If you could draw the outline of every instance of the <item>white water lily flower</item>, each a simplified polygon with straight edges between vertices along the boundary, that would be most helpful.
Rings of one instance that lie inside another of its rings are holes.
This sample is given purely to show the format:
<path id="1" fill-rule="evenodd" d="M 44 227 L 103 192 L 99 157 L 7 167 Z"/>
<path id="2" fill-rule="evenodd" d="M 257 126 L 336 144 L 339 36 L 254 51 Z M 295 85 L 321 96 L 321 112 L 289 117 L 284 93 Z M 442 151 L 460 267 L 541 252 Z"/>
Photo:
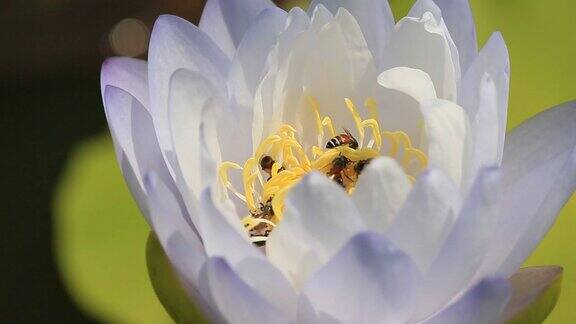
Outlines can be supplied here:
<path id="1" fill-rule="evenodd" d="M 509 76 L 508 54 L 502 36 L 496 32 L 479 52 L 471 13 L 467 0 L 419 0 L 406 17 L 395 23 L 386 0 L 316 0 L 307 14 L 298 7 L 286 13 L 267 0 L 208 0 L 199 27 L 174 16 L 160 16 L 152 32 L 148 62 L 126 58 L 109 58 L 102 68 L 102 91 L 107 117 L 122 171 L 132 192 L 187 291 L 214 321 L 236 323 L 489 323 L 497 321 L 511 294 L 508 281 L 549 229 L 561 207 L 571 195 L 576 184 L 576 103 L 572 102 L 550 109 L 523 124 L 505 137 Z"/>

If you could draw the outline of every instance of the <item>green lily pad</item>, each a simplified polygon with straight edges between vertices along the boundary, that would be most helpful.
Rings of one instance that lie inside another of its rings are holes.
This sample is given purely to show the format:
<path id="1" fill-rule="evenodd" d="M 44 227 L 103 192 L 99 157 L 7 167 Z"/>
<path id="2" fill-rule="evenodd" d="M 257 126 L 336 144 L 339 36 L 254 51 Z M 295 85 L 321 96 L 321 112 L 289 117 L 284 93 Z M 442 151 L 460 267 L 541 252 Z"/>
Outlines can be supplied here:
<path id="1" fill-rule="evenodd" d="M 146 249 L 146 257 L 149 276 L 157 296 L 176 323 L 208 323 L 203 319 L 201 314 L 185 292 L 162 247 L 154 234 L 151 232 L 148 238 Z"/>
<path id="2" fill-rule="evenodd" d="M 557 266 L 525 267 L 510 278 L 513 289 L 513 294 L 503 314 L 503 321 L 508 324 L 538 324 L 543 322 L 555 307 L 560 295 L 563 269 Z"/>
<path id="3" fill-rule="evenodd" d="M 156 297 L 149 281 L 146 266 L 144 249 L 149 229 L 130 194 L 119 170 L 110 138 L 106 136 L 101 136 L 86 142 L 72 153 L 54 200 L 54 247 L 62 278 L 69 293 L 81 308 L 100 321 L 110 323 L 171 323 L 170 319 Z"/>

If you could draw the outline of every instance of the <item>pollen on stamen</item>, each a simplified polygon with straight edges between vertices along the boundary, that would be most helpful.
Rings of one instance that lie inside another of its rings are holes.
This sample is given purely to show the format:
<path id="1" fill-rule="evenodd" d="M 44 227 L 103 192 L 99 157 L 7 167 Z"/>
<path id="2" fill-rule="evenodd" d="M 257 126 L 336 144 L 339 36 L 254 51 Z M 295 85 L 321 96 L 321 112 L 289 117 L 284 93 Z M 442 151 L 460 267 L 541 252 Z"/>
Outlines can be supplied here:
<path id="1" fill-rule="evenodd" d="M 295 127 L 285 124 L 278 127 L 277 131 L 264 139 L 256 149 L 254 155 L 245 162 L 243 166 L 233 162 L 225 162 L 220 165 L 219 176 L 221 185 L 246 204 L 249 213 L 241 221 L 253 244 L 260 246 L 265 245 L 268 236 L 283 218 L 284 201 L 290 189 L 306 174 L 313 171 L 324 174 L 343 188 L 348 194 L 352 194 L 361 173 L 372 160 L 380 156 L 389 156 L 395 158 L 404 169 L 408 178 L 413 182 L 418 173 L 425 169 L 428 163 L 426 154 L 414 147 L 408 135 L 400 131 L 382 131 L 378 122 L 378 111 L 376 101 L 370 97 L 365 103 L 370 118 L 363 120 L 355 104 L 348 98 L 344 99 L 343 108 L 348 110 L 356 128 L 355 133 L 359 136 L 357 141 L 348 129 L 339 136 L 336 132 L 330 116 L 322 116 L 320 106 L 315 98 L 307 97 L 309 106 L 315 115 L 318 143 L 307 147 L 300 142 Z M 243 194 L 233 186 L 228 176 L 229 169 L 241 171 Z M 326 138 L 326 127 L 330 138 Z"/>

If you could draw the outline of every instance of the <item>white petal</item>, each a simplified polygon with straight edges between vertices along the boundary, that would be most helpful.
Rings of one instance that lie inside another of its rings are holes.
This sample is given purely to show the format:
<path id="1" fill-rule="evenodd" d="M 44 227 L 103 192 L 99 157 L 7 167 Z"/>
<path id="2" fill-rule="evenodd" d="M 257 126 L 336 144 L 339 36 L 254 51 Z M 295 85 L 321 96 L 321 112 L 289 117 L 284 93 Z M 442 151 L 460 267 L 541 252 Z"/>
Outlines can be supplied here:
<path id="1" fill-rule="evenodd" d="M 420 292 L 420 297 L 414 319 L 421 319 L 433 313 L 447 303 L 461 291 L 472 284 L 472 279 L 479 267 L 487 250 L 490 237 L 494 230 L 502 197 L 499 191 L 500 185 L 500 174 L 498 169 L 484 169 L 479 175 L 468 196 L 462 208 L 460 215 L 454 225 L 427 273 Z"/>
<path id="2" fill-rule="evenodd" d="M 488 124 L 483 122 L 478 122 L 476 128 L 488 127 L 488 130 L 474 130 L 475 133 L 492 132 L 493 127 L 498 127 L 498 162 L 501 162 L 506 128 L 509 85 L 509 60 L 506 45 L 500 33 L 494 33 L 476 58 L 463 78 L 461 87 L 462 89 L 462 94 L 459 98 L 459 104 L 465 109 L 470 120 L 471 121 L 493 114 L 493 112 L 484 112 L 479 110 L 492 110 L 491 101 L 495 99 L 486 96 L 494 96 L 494 94 L 487 93 L 485 87 L 486 73 L 494 84 L 497 104 L 497 120 Z"/>
<path id="3" fill-rule="evenodd" d="M 335 15 L 339 8 L 345 8 L 353 15 L 360 25 L 360 27 L 377 65 L 380 67 L 385 56 L 384 49 L 394 28 L 394 18 L 387 1 L 371 0 L 360 1 L 356 0 L 314 0 L 309 8 L 314 8 L 319 4 L 323 5 Z"/>
<path id="4" fill-rule="evenodd" d="M 407 16 L 417 18 L 422 18 L 427 11 L 433 15 L 449 45 L 451 60 L 454 67 L 454 71 L 457 85 L 459 85 L 461 75 L 459 55 L 459 51 L 451 36 L 451 32 L 446 25 L 444 21 L 443 14 L 440 8 L 431 0 L 418 0 L 412 7 L 409 12 Z"/>
<path id="5" fill-rule="evenodd" d="M 366 80 L 376 77 L 376 72 L 371 55 L 357 23 L 349 12 L 341 8 L 332 21 L 327 24 L 317 33 L 312 28 L 302 35 L 294 46 L 288 60 L 284 63 L 276 76 L 274 91 L 273 114 L 271 128 L 275 129 L 280 121 L 295 124 L 302 138 L 305 148 L 318 144 L 314 111 L 303 96 L 312 96 L 318 101 L 321 116 L 330 116 L 336 128 L 349 128 L 355 133 L 355 125 L 345 105 L 344 98 L 350 98 L 356 102 L 363 102 L 366 98 Z"/>
<path id="6" fill-rule="evenodd" d="M 311 19 L 311 28 L 313 28 L 316 32 L 320 31 L 321 28 L 328 23 L 335 17 L 333 15 L 324 5 L 320 4 L 319 5 L 309 8 L 312 10 Z"/>
<path id="7" fill-rule="evenodd" d="M 212 84 L 198 73 L 182 69 L 180 69 L 173 74 L 171 80 L 168 111 L 171 136 L 175 155 L 178 163 L 178 168 L 182 175 L 186 185 L 197 198 L 207 183 L 203 179 L 204 175 L 200 166 L 200 154 L 201 146 L 199 142 L 200 130 L 200 126 L 202 122 L 202 112 L 205 106 L 217 96 L 217 92 Z"/>
<path id="8" fill-rule="evenodd" d="M 308 17 L 304 11 L 297 6 L 289 12 L 288 16 L 286 29 L 279 35 L 277 43 L 268 58 L 269 69 L 256 90 L 254 106 L 252 133 L 254 152 L 261 141 L 261 140 L 269 134 L 275 131 L 274 127 L 277 127 L 278 120 L 274 118 L 273 103 L 275 97 L 274 93 L 274 89 L 278 72 L 280 65 L 284 63 L 296 41 L 300 39 L 303 32 L 309 27 L 310 21 Z"/>
<path id="9" fill-rule="evenodd" d="M 419 102 L 421 102 L 427 99 L 433 99 L 437 98 L 433 83 L 429 75 L 425 72 L 421 70 L 405 67 L 396 67 L 382 72 L 378 77 L 378 83 L 382 86 L 389 89 L 400 91 L 410 96 Z"/>
<path id="10" fill-rule="evenodd" d="M 381 235 L 367 232 L 356 235 L 322 268 L 309 280 L 305 286 L 300 300 L 299 321 L 303 323 L 325 323 L 327 319 L 333 319 L 340 323 L 402 323 L 408 319 L 410 308 L 421 279 L 421 275 L 413 261 L 404 253 L 396 248 Z"/>
<path id="11" fill-rule="evenodd" d="M 475 25 L 469 2 L 469 0 L 435 0 L 435 2 L 441 10 L 443 18 L 453 40 L 458 50 L 460 65 L 462 72 L 466 72 L 472 62 L 476 57 L 478 53 L 476 33 Z"/>
<path id="12" fill-rule="evenodd" d="M 211 303 L 219 312 L 224 322 L 231 323 L 245 324 L 260 323 L 289 323 L 288 319 L 279 311 L 266 299 L 244 282 L 242 278 L 236 273 L 224 259 L 216 257 L 208 259 L 202 273 L 207 297 Z"/>
<path id="13" fill-rule="evenodd" d="M 200 224 L 199 229 L 203 239 L 207 255 L 211 257 L 223 257 L 240 277 L 253 289 L 264 297 L 273 305 L 286 314 L 292 314 L 295 310 L 296 296 L 288 281 L 284 277 L 248 239 L 246 232 L 241 228 L 239 219 L 235 224 L 226 220 L 231 218 L 224 216 L 222 211 L 218 210 L 214 203 L 210 190 L 207 189 L 202 195 L 201 202 Z"/>
<path id="14" fill-rule="evenodd" d="M 395 67 L 381 73 L 378 78 L 378 85 L 375 90 L 375 96 L 379 109 L 379 124 L 382 129 L 389 131 L 403 131 L 408 135 L 416 147 L 422 148 L 422 139 L 424 135 L 423 124 L 423 118 L 420 105 L 423 101 L 437 98 L 433 83 L 428 74 L 421 70 L 404 67 Z"/>
<path id="15" fill-rule="evenodd" d="M 454 304 L 424 323 L 429 324 L 459 324 L 463 323 L 470 324 L 477 324 L 496 323 L 511 295 L 511 288 L 509 283 L 504 279 L 485 279 L 479 283 Z"/>
<path id="16" fill-rule="evenodd" d="M 269 7 L 275 7 L 274 3 L 268 0 L 245 0 L 241 1 L 235 0 L 208 0 L 203 11 L 202 16 L 199 23 L 199 27 L 202 31 L 206 32 L 231 60 L 246 31 L 251 25 L 260 12 Z"/>
<path id="17" fill-rule="evenodd" d="M 340 187 L 332 181 L 320 174 L 312 173 L 303 178 L 289 193 L 285 203 L 284 218 L 271 234 L 268 239 L 266 247 L 267 254 L 270 261 L 283 271 L 296 287 L 301 287 L 305 279 L 326 262 L 341 248 L 346 241 L 364 227 L 352 201 Z"/>
<path id="18" fill-rule="evenodd" d="M 457 94 L 457 83 L 458 79 L 451 55 L 449 43 L 440 24 L 435 19 L 430 12 L 426 12 L 421 19 L 406 17 L 399 21 L 392 36 L 389 44 L 386 48 L 386 55 L 384 59 L 384 68 L 389 69 L 393 67 L 403 66 L 422 70 L 428 74 L 433 81 L 438 97 L 454 101 Z"/>
<path id="19" fill-rule="evenodd" d="M 379 232 L 384 232 L 392 221 L 403 204 L 411 188 L 407 176 L 394 160 L 390 158 L 384 157 L 372 161 L 365 169 L 360 177 L 352 198 L 355 203 L 358 210 L 365 223 L 371 230 Z"/>
<path id="20" fill-rule="evenodd" d="M 485 260 L 480 275 L 498 272 L 507 276 L 512 274 L 532 251 L 554 221 L 560 209 L 573 193 L 576 179 L 575 167 L 576 127 L 576 102 L 572 101 L 550 109 L 537 115 L 516 128 L 507 136 L 502 166 L 503 174 L 503 193 L 506 198 L 503 204 L 501 219 L 492 239 L 490 251 Z"/>
<path id="21" fill-rule="evenodd" d="M 471 152 L 471 141 L 470 126 L 465 111 L 459 106 L 449 101 L 438 99 L 425 101 L 421 105 L 421 110 L 425 120 L 425 129 L 429 162 L 430 167 L 437 168 L 445 172 L 459 187 L 467 174 L 470 162 Z"/>
<path id="22" fill-rule="evenodd" d="M 266 66 L 266 61 L 269 54 L 276 42 L 279 34 L 284 30 L 287 17 L 287 13 L 281 9 L 274 7 L 262 11 L 254 20 L 252 24 L 247 30 L 240 44 L 232 62 L 230 72 L 228 79 L 228 86 L 229 92 L 235 101 L 241 105 L 252 108 L 254 94 L 263 76 Z"/>
<path id="23" fill-rule="evenodd" d="M 425 272 L 437 254 L 453 223 L 455 213 L 459 208 L 459 194 L 451 180 L 439 170 L 430 170 L 420 176 L 408 196 L 403 206 L 386 232 L 386 236 L 397 246 L 408 254 L 416 263 L 421 271 Z"/>
<path id="24" fill-rule="evenodd" d="M 101 75 L 101 87 L 103 97 L 107 86 L 113 86 L 122 89 L 127 92 L 135 98 L 147 109 L 149 109 L 148 78 L 147 62 L 142 60 L 123 57 L 114 57 L 106 60 L 102 66 Z"/>
<path id="25" fill-rule="evenodd" d="M 168 15 L 164 15 L 159 17 L 154 26 L 150 41 L 149 60 L 149 79 L 151 110 L 159 142 L 166 160 L 169 161 L 168 154 L 173 150 L 171 136 L 169 130 L 168 108 L 170 79 L 175 71 L 182 68 L 197 72 L 214 84 L 221 87 L 220 91 L 224 91 L 225 76 L 229 67 L 229 61 L 218 47 L 206 34 L 190 23 L 178 17 Z"/>

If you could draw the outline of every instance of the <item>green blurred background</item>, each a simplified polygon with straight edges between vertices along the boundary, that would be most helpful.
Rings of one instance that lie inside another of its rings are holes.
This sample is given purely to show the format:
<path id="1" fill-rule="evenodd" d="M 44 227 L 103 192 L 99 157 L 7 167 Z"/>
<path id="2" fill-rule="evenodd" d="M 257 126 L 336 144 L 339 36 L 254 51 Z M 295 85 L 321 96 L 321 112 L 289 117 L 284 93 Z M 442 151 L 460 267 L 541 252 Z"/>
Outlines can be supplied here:
<path id="1" fill-rule="evenodd" d="M 156 299 L 147 278 L 144 251 L 148 229 L 129 194 L 118 169 L 105 123 L 98 85 L 99 67 L 105 57 L 113 55 L 145 56 L 146 45 L 153 19 L 161 13 L 173 13 L 196 22 L 204 1 L 185 0 L 141 1 L 85 0 L 36 0 L 28 2 L 5 0 L 0 6 L 0 40 L 5 45 L 0 53 L 0 99 L 3 158 L 0 162 L 4 171 L 2 215 L 4 234 L 0 235 L 1 257 L 0 268 L 4 283 L 0 313 L 0 322 L 56 322 L 167 323 L 171 321 Z M 508 122 L 510 129 L 537 113 L 556 104 L 576 98 L 576 24 L 572 16 L 576 9 L 576 2 L 569 0 L 471 0 L 481 45 L 497 29 L 502 32 L 509 48 L 511 59 L 511 92 Z M 570 306 L 576 299 L 576 239 L 572 233 L 576 228 L 576 199 L 573 198 L 564 209 L 553 229 L 528 261 L 527 265 L 559 264 L 566 268 L 561 300 L 546 323 L 576 323 L 576 308 Z M 413 1 L 392 0 L 392 5 L 397 19 L 405 14 Z M 283 1 L 282 6 L 304 5 L 304 1 Z"/>

